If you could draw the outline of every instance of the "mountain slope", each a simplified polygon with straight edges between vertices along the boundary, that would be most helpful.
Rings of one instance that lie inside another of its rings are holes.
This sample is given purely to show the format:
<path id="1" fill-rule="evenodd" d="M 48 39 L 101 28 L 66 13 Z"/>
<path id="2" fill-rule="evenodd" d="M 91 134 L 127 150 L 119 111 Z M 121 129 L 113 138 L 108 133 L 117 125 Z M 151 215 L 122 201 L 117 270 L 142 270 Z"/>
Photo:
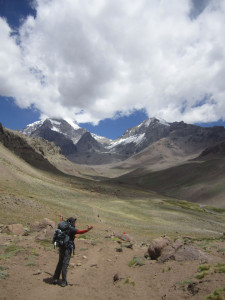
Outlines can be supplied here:
<path id="1" fill-rule="evenodd" d="M 61 172 L 51 164 L 45 156 L 45 153 L 52 153 L 54 155 L 60 154 L 60 149 L 55 147 L 55 145 L 45 141 L 35 140 L 30 140 L 30 143 L 22 136 L 19 133 L 11 131 L 5 128 L 4 129 L 0 123 L 0 142 L 7 148 L 13 152 L 24 160 L 28 163 L 36 168 L 46 171 L 51 172 L 58 174 Z"/>
<path id="2" fill-rule="evenodd" d="M 73 153 L 77 151 L 76 147 L 72 141 L 73 136 L 74 136 L 71 132 L 72 127 L 66 122 L 65 121 L 61 123 L 55 120 L 51 120 L 47 119 L 42 123 L 39 123 L 39 125 L 37 128 L 35 123 L 35 130 L 33 131 L 30 130 L 31 126 L 28 126 L 28 128 L 23 130 L 22 133 L 26 133 L 29 132 L 29 136 L 34 137 L 40 137 L 51 142 L 54 142 L 55 145 L 60 147 L 63 155 L 65 155 Z M 61 132 L 59 131 L 59 127 L 63 131 Z M 54 127 L 58 124 L 58 128 Z M 68 132 L 68 134 L 65 134 L 65 132 Z M 68 130 L 69 127 L 69 131 Z"/>
<path id="3" fill-rule="evenodd" d="M 214 145 L 225 140 L 225 131 L 224 127 L 220 126 L 210 127 L 206 128 L 182 122 L 178 122 L 168 123 L 166 121 L 153 118 L 151 118 L 146 120 L 137 126 L 130 129 L 126 131 L 126 133 L 116 140 L 112 142 L 108 148 L 112 151 L 125 154 L 127 158 L 139 152 L 147 147 L 152 144 L 164 138 L 167 138 L 175 144 L 187 154 L 187 155 L 200 152 L 207 147 Z"/>
<path id="4" fill-rule="evenodd" d="M 225 204 L 224 200 L 225 194 L 225 158 L 214 158 L 215 159 L 205 160 L 201 159 L 197 160 L 197 159 L 173 167 L 158 171 L 149 172 L 148 170 L 141 168 L 137 169 L 118 178 L 113 180 L 119 183 L 138 187 L 145 190 L 150 190 L 167 196 L 199 203 L 225 208 Z"/>

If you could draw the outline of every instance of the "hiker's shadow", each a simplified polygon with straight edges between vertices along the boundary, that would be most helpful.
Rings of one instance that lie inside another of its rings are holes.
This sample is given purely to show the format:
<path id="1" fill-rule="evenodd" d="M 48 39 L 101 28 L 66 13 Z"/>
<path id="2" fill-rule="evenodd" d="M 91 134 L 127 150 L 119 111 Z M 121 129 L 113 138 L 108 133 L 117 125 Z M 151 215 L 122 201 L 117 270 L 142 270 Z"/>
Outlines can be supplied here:
<path id="1" fill-rule="evenodd" d="M 43 281 L 44 282 L 47 284 L 48 284 L 52 285 L 53 283 L 53 275 L 51 273 L 47 272 L 44 272 L 49 275 L 50 275 L 50 277 L 44 278 Z M 60 283 L 60 280 L 59 281 Z"/>
<path id="2" fill-rule="evenodd" d="M 52 277 L 47 277 L 49 278 L 44 278 L 43 281 L 44 282 L 47 284 L 51 284 L 52 285 L 53 284 L 53 280 Z"/>

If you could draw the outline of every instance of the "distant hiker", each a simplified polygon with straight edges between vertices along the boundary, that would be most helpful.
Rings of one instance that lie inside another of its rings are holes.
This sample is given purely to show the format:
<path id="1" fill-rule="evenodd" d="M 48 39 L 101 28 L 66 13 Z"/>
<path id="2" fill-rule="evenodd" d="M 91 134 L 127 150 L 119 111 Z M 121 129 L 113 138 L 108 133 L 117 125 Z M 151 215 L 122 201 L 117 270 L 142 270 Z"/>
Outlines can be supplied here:
<path id="1" fill-rule="evenodd" d="M 68 285 L 67 280 L 67 270 L 71 256 L 72 252 L 75 248 L 74 239 L 75 241 L 75 235 L 78 234 L 83 234 L 89 231 L 94 227 L 92 226 L 87 226 L 89 227 L 85 230 L 79 230 L 75 227 L 76 219 L 77 218 L 71 217 L 65 221 L 61 221 L 58 226 L 59 229 L 56 229 L 56 232 L 53 239 L 54 245 L 56 244 L 59 248 L 59 260 L 54 274 L 52 283 L 57 285 L 61 272 L 62 274 L 62 281 L 61 286 L 64 287 Z M 65 234 L 64 232 L 64 240 L 59 241 L 61 240 L 56 236 L 62 236 L 63 230 L 67 233 Z M 57 235 L 60 231 L 61 235 Z"/>

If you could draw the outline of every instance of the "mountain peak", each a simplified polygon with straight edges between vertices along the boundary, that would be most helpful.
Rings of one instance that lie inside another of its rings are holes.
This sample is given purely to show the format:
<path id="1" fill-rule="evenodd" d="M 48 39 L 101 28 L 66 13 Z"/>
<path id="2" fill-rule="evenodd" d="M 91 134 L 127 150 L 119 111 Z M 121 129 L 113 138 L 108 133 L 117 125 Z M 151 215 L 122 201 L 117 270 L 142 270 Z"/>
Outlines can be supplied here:
<path id="1" fill-rule="evenodd" d="M 142 124 L 138 125 L 138 127 L 145 126 L 145 127 L 149 127 L 150 124 L 157 123 L 168 126 L 170 126 L 170 124 L 163 119 L 154 117 L 150 118 L 149 118 L 141 123 Z"/>
<path id="2" fill-rule="evenodd" d="M 83 128 L 80 127 L 71 120 L 70 119 L 62 120 L 64 119 L 52 118 L 47 118 L 47 119 L 40 121 L 35 122 L 26 126 L 21 132 L 26 135 L 30 136 L 34 136 L 37 135 L 37 131 L 43 130 L 44 128 L 49 129 L 53 131 L 63 135 L 67 138 L 73 141 L 74 144 L 77 143 L 83 134 L 83 133 L 87 132 L 87 130 Z"/>

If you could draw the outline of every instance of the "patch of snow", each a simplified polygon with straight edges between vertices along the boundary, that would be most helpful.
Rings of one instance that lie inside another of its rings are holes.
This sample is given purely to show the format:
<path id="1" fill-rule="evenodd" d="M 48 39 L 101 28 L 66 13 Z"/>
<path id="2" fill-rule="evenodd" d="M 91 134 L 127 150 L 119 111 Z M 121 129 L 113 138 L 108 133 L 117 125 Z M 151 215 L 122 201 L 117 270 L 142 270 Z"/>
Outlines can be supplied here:
<path id="1" fill-rule="evenodd" d="M 111 145 L 106 148 L 110 149 L 120 144 L 122 144 L 135 143 L 138 145 L 139 144 L 143 141 L 145 134 L 144 132 L 143 134 L 130 136 L 130 137 L 118 139 L 118 140 L 114 142 L 113 141 Z"/>
<path id="2" fill-rule="evenodd" d="M 59 129 L 54 126 L 51 128 L 51 130 L 61 133 Z"/>
<path id="3" fill-rule="evenodd" d="M 52 125 L 56 125 L 60 126 L 61 122 L 55 120 L 49 119 L 52 124 Z"/>
<path id="4" fill-rule="evenodd" d="M 170 126 L 170 124 L 163 119 L 159 118 L 157 118 L 161 124 L 168 126 Z"/>
<path id="5" fill-rule="evenodd" d="M 154 117 L 152 118 L 150 118 L 144 121 L 136 127 L 140 127 L 143 126 L 147 127 L 154 121 L 156 120 L 160 122 L 159 123 L 166 126 L 170 126 L 170 124 L 163 119 L 156 117 L 158 118 Z"/>
<path id="6" fill-rule="evenodd" d="M 91 133 L 92 137 L 96 139 L 98 141 L 107 142 L 105 141 L 109 142 L 112 142 L 112 140 L 102 136 L 97 135 L 93 133 Z"/>
<path id="7" fill-rule="evenodd" d="M 152 118 L 149 119 L 143 122 L 145 123 L 143 124 L 146 128 L 147 127 L 151 124 L 154 119 Z"/>
<path id="8" fill-rule="evenodd" d="M 43 124 L 43 121 L 37 121 L 33 123 L 27 125 L 27 127 L 31 127 Z"/>
<path id="9" fill-rule="evenodd" d="M 81 128 L 80 126 L 75 123 L 74 122 L 73 120 L 69 119 L 65 119 L 65 121 L 67 121 L 73 128 L 73 129 L 77 130 Z"/>

